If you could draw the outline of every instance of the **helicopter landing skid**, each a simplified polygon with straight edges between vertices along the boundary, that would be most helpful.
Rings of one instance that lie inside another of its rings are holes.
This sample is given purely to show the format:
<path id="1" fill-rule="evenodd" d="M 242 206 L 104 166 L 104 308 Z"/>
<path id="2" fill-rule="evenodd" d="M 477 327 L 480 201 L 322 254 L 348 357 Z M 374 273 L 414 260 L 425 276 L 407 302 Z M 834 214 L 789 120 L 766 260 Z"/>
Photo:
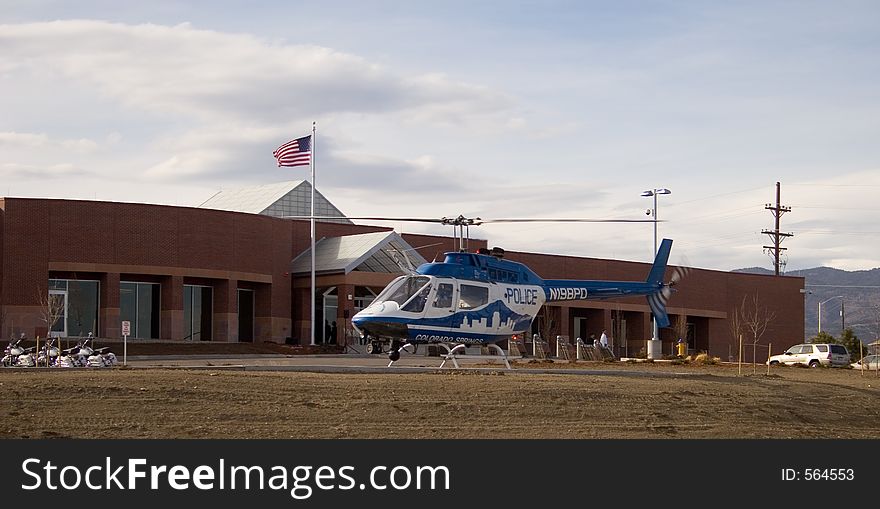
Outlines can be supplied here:
<path id="1" fill-rule="evenodd" d="M 450 359 L 457 370 L 460 367 L 457 361 L 457 355 L 461 355 L 461 352 L 466 349 L 467 345 L 463 344 L 456 344 L 450 349 L 450 344 L 444 343 L 440 343 L 437 345 L 445 348 L 447 353 L 442 355 L 444 360 L 439 367 L 443 368 Z M 496 358 L 500 356 L 508 370 L 513 370 L 509 363 L 508 357 L 504 351 L 496 344 L 484 345 L 497 351 L 498 355 L 491 358 Z M 399 359 L 400 353 L 407 351 L 407 347 L 412 347 L 412 353 L 416 352 L 416 346 L 410 343 L 406 343 L 398 349 L 391 352 L 397 354 L 395 359 L 391 360 L 387 366 L 390 367 Z M 471 355 L 467 358 L 476 358 L 480 356 Z"/>
<path id="2" fill-rule="evenodd" d="M 390 357 L 391 359 L 387 367 L 391 367 L 400 357 L 400 353 L 407 351 L 407 347 L 412 347 L 412 351 L 408 352 L 413 354 L 416 352 L 417 346 L 410 343 L 405 343 L 398 349 L 396 351 L 392 350 Z"/>
<path id="3" fill-rule="evenodd" d="M 460 368 L 460 367 L 457 361 L 457 354 L 466 349 L 467 345 L 463 344 L 458 344 L 450 349 L 448 344 L 442 343 L 439 345 L 447 349 L 447 353 L 443 356 L 444 359 L 440 366 L 440 369 L 444 367 L 447 361 L 451 360 L 456 369 Z M 512 369 L 509 363 L 508 358 L 504 351 L 497 344 L 487 344 L 486 347 L 495 349 L 503 361 L 508 371 Z M 474 358 L 476 356 L 467 356 L 470 358 Z"/>

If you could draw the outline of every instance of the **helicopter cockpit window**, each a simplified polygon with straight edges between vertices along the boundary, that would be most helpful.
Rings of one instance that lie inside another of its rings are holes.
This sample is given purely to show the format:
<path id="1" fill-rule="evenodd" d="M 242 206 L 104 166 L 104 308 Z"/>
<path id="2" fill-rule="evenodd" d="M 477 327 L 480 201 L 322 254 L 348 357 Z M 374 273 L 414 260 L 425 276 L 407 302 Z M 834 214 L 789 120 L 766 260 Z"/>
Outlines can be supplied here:
<path id="1" fill-rule="evenodd" d="M 459 309 L 473 309 L 488 304 L 488 296 L 489 292 L 488 288 L 484 287 L 462 284 L 460 287 L 460 294 Z"/>
<path id="2" fill-rule="evenodd" d="M 430 291 L 429 278 L 424 276 L 409 276 L 401 278 L 391 286 L 376 299 L 374 303 L 389 301 L 394 301 L 401 307 L 412 297 L 427 285 L 427 291 Z M 424 297 L 427 298 L 427 292 Z"/>
<path id="3" fill-rule="evenodd" d="M 449 283 L 439 283 L 436 295 L 432 305 L 435 308 L 451 308 L 453 300 L 453 284 Z"/>
<path id="4" fill-rule="evenodd" d="M 394 293 L 406 278 L 406 276 L 400 276 L 393 281 L 374 298 L 373 303 L 380 303 L 389 300 L 389 296 Z"/>
<path id="5" fill-rule="evenodd" d="M 421 312 L 423 311 L 431 289 L 431 284 L 426 284 L 421 289 L 406 305 L 401 308 L 403 311 L 412 312 Z"/>

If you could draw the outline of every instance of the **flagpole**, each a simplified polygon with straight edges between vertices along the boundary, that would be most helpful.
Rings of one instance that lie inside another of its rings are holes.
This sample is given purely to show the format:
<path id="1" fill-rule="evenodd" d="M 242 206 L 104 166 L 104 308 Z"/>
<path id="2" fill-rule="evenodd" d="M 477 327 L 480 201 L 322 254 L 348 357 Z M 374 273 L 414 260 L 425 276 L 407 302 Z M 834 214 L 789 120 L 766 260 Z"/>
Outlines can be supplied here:
<path id="1" fill-rule="evenodd" d="M 316 290 L 315 267 L 315 144 L 316 124 L 313 120 L 313 127 L 311 139 L 311 155 L 310 159 L 311 165 L 311 201 L 310 228 L 311 276 L 311 346 L 316 344 L 315 324 L 316 314 Z"/>

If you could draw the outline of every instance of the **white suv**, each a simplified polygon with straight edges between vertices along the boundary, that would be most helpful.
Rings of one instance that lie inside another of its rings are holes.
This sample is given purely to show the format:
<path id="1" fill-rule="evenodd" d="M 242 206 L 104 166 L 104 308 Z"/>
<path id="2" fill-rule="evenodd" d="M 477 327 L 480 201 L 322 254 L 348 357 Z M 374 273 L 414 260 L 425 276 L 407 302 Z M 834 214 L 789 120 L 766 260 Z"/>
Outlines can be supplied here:
<path id="1" fill-rule="evenodd" d="M 771 356 L 767 362 L 770 366 L 781 364 L 792 365 L 799 364 L 811 367 L 817 367 L 821 366 L 830 367 L 842 367 L 849 366 L 850 362 L 850 356 L 847 350 L 844 346 L 836 344 L 799 344 L 793 346 L 786 350 L 783 354 Z"/>

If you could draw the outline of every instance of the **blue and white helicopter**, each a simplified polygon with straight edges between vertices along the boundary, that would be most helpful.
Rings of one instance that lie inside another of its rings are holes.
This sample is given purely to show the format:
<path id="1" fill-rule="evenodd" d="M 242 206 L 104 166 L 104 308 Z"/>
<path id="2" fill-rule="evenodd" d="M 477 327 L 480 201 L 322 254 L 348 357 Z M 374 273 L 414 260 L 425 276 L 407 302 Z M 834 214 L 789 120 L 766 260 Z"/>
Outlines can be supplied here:
<path id="1" fill-rule="evenodd" d="M 550 302 L 603 299 L 644 295 L 660 327 L 669 327 L 669 320 L 665 305 L 674 284 L 663 282 L 672 242 L 669 238 L 662 241 L 646 281 L 564 280 L 544 280 L 522 263 L 503 259 L 504 252 L 501 248 L 481 249 L 474 253 L 465 251 L 465 228 L 484 221 L 460 217 L 438 221 L 459 227 L 462 233 L 458 252 L 447 252 L 443 261 L 423 264 L 410 274 L 396 278 L 364 309 L 353 316 L 352 324 L 375 352 L 390 341 L 389 366 L 399 359 L 402 351 L 420 344 L 439 344 L 447 347 L 447 360 L 470 345 L 493 347 L 508 363 L 505 354 L 497 343 L 527 333 L 543 304 Z M 595 222 L 652 222 L 641 220 L 577 220 Z M 547 220 L 493 220 L 498 222 Z"/>

